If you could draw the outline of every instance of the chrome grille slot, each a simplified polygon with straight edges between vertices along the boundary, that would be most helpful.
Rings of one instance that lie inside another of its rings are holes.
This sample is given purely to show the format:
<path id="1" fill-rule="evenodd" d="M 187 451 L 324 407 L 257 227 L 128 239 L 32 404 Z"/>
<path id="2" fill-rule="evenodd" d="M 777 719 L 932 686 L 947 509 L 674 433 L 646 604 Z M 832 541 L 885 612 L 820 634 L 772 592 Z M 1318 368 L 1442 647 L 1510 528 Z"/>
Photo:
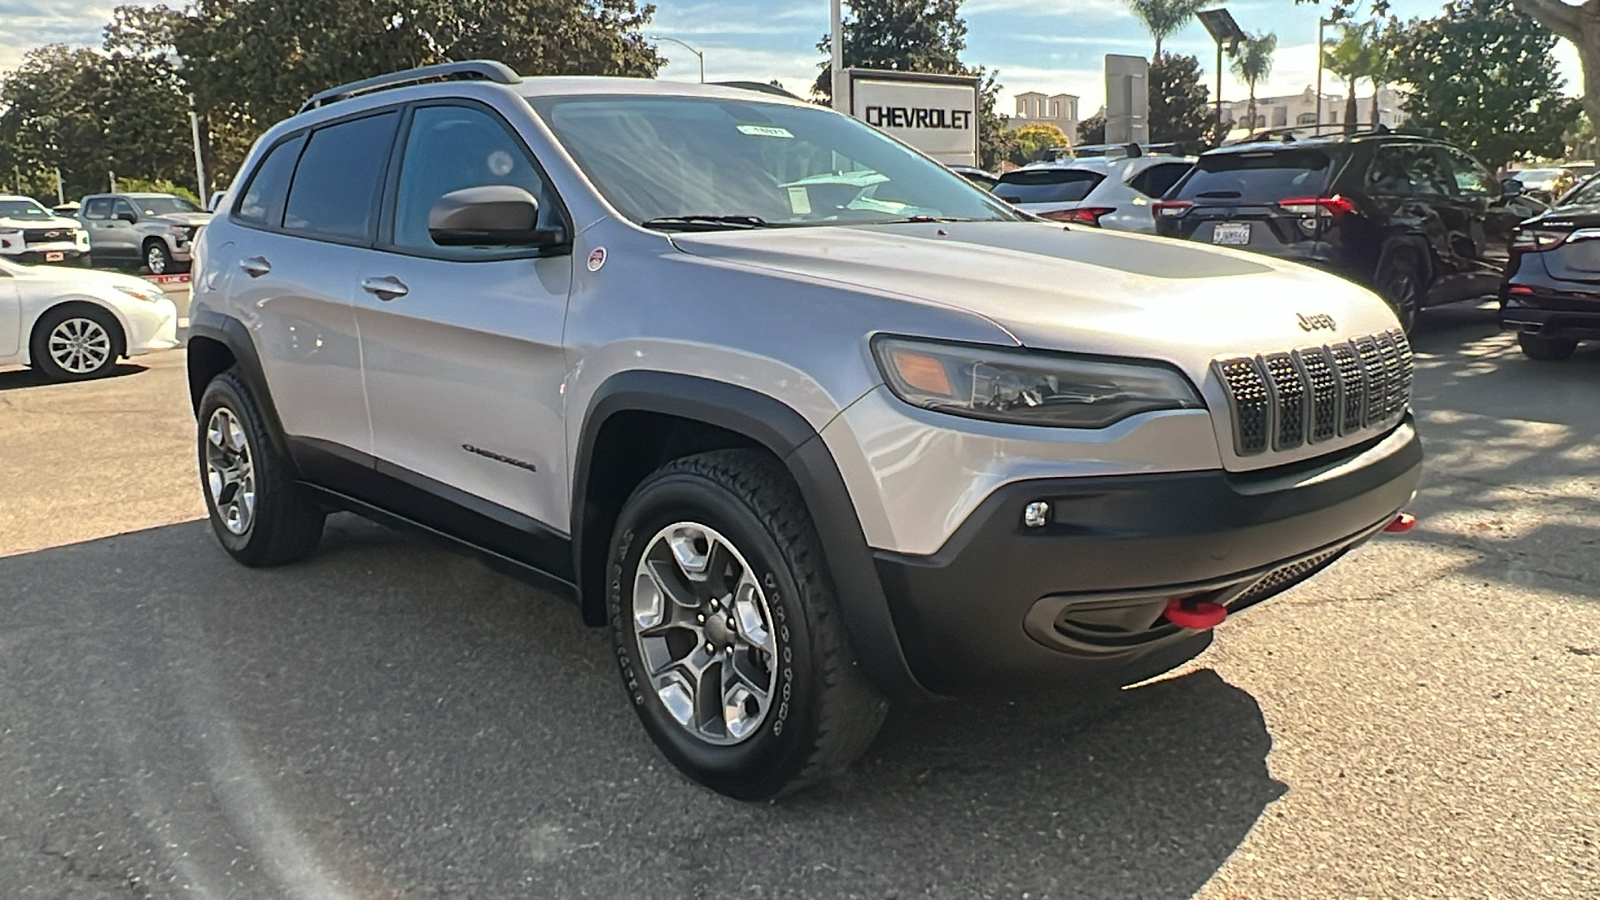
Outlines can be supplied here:
<path id="1" fill-rule="evenodd" d="M 1297 448 L 1305 442 L 1306 419 L 1305 412 L 1305 384 L 1291 356 L 1287 354 L 1275 354 L 1264 358 L 1263 362 L 1273 390 L 1278 420 L 1274 438 L 1274 449 L 1285 450 Z"/>
<path id="2" fill-rule="evenodd" d="M 1270 439 L 1271 397 L 1264 379 L 1252 359 L 1236 359 L 1217 363 L 1217 369 L 1227 389 L 1233 417 L 1236 452 L 1241 456 L 1253 455 L 1266 451 Z"/>
<path id="3" fill-rule="evenodd" d="M 1296 356 L 1305 375 L 1310 397 L 1311 418 L 1309 424 L 1309 441 L 1316 444 L 1336 436 L 1339 423 L 1339 390 L 1338 377 L 1328 359 L 1327 351 L 1323 348 L 1309 348 L 1296 352 Z"/>
<path id="4" fill-rule="evenodd" d="M 1403 332 L 1392 331 L 1331 345 L 1214 362 L 1214 369 L 1226 392 L 1232 417 L 1235 448 L 1239 456 L 1252 456 L 1272 450 L 1286 451 L 1390 424 L 1409 407 L 1415 358 Z"/>

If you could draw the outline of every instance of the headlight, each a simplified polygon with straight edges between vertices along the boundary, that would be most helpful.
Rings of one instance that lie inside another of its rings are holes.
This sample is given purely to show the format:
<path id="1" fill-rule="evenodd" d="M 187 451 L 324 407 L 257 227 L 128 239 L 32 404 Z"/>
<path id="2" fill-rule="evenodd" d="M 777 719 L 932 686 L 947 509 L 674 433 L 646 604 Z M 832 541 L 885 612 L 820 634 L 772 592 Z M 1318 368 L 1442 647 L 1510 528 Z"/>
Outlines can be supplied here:
<path id="1" fill-rule="evenodd" d="M 20 228 L 0 227 L 0 235 L 14 235 L 22 233 Z"/>
<path id="2" fill-rule="evenodd" d="M 149 288 L 114 285 L 115 289 L 126 295 L 142 301 L 154 303 L 164 299 L 165 295 L 158 289 L 153 286 Z"/>
<path id="3" fill-rule="evenodd" d="M 873 352 L 891 390 L 907 403 L 932 410 L 986 420 L 1051 427 L 1102 428 L 1141 413 L 1159 410 L 1205 408 L 1189 381 L 1177 371 L 1155 363 L 1115 361 L 995 347 L 880 337 L 873 342 Z"/>

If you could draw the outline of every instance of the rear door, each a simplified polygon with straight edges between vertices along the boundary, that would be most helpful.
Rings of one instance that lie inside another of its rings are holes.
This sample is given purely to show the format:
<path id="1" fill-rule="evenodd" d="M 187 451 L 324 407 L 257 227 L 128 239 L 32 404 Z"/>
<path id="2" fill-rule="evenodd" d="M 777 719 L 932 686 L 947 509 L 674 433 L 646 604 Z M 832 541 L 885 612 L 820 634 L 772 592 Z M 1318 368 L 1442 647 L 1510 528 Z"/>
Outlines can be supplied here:
<path id="1" fill-rule="evenodd" d="M 1443 213 L 1447 208 L 1450 188 L 1448 171 L 1434 145 L 1417 142 L 1396 142 L 1377 145 L 1364 177 L 1363 192 L 1376 210 L 1375 220 L 1383 224 L 1369 258 L 1376 264 L 1384 247 L 1397 238 L 1412 236 L 1427 243 L 1433 262 L 1448 267 L 1452 253 L 1449 228 Z"/>
<path id="2" fill-rule="evenodd" d="M 1317 232 L 1300 227 L 1305 216 L 1283 208 L 1284 202 L 1322 198 L 1335 173 L 1336 160 L 1332 152 L 1326 148 L 1270 147 L 1202 156 L 1171 199 L 1192 203 L 1175 216 L 1175 210 L 1164 211 L 1162 227 L 1164 235 L 1283 256 L 1306 255 L 1301 244 L 1315 241 Z"/>
<path id="3" fill-rule="evenodd" d="M 1033 214 L 1047 216 L 1051 213 L 1074 209 L 1106 178 L 1105 172 L 1087 167 L 1043 167 L 1035 169 L 1020 169 L 1003 175 L 993 193 L 1004 201 Z"/>
<path id="4" fill-rule="evenodd" d="M 1464 260 L 1462 265 L 1474 268 L 1490 268 L 1497 271 L 1503 268 L 1509 257 L 1509 231 L 1517 223 L 1504 214 L 1496 215 L 1497 203 L 1501 200 L 1502 189 L 1489 171 L 1466 152 L 1451 146 L 1442 146 L 1442 150 L 1451 174 L 1451 202 L 1461 213 L 1465 232 L 1469 240 L 1463 242 L 1462 250 L 1467 250 L 1469 243 L 1473 255 L 1471 260 Z"/>

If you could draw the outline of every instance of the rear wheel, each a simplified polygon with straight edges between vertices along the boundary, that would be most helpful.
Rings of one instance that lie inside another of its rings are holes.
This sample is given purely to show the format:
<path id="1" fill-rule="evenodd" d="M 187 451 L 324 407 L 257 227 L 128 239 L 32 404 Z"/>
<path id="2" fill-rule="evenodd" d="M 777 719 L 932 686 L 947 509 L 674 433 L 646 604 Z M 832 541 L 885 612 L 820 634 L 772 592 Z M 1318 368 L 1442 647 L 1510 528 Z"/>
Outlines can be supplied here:
<path id="1" fill-rule="evenodd" d="M 1552 338 L 1526 333 L 1518 333 L 1518 342 L 1523 354 L 1530 359 L 1541 361 L 1561 361 L 1570 358 L 1575 351 L 1578 341 L 1569 339 Z"/>
<path id="2" fill-rule="evenodd" d="M 688 776 L 717 791 L 743 800 L 765 799 L 816 782 L 844 768 L 871 744 L 888 706 L 861 673 L 848 646 L 814 526 L 786 470 L 775 459 L 751 450 L 709 452 L 670 463 L 646 479 L 623 506 L 612 543 L 608 577 L 609 613 L 622 679 L 640 720 L 663 754 Z"/>
<path id="3" fill-rule="evenodd" d="M 1425 284 L 1425 277 L 1416 252 L 1408 248 L 1399 248 L 1386 253 L 1379 266 L 1375 280 L 1375 286 L 1378 292 L 1390 305 L 1398 317 L 1405 332 L 1411 333 L 1420 310 Z"/>

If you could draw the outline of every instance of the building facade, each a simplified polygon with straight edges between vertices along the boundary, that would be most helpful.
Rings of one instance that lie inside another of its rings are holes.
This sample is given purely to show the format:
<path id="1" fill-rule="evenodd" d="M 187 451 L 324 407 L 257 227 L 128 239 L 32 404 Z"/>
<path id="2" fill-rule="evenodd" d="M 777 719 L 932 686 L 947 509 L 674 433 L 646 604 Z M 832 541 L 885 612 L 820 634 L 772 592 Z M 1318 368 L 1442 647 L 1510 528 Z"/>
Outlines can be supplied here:
<path id="1" fill-rule="evenodd" d="M 1223 104 L 1223 120 L 1234 124 L 1237 131 L 1302 127 L 1309 128 L 1318 125 L 1317 93 L 1309 86 L 1301 94 L 1256 99 L 1256 121 L 1248 123 L 1249 99 L 1225 100 Z M 1402 106 L 1402 96 L 1396 91 L 1385 87 L 1376 93 L 1380 123 L 1391 128 L 1403 124 L 1406 118 Z M 1344 125 L 1347 98 L 1345 94 L 1325 92 L 1322 97 L 1321 112 L 1322 131 L 1327 134 L 1329 127 Z M 1357 97 L 1356 121 L 1360 128 L 1371 127 L 1374 96 Z"/>
<path id="2" fill-rule="evenodd" d="M 1070 140 L 1076 141 L 1076 131 L 1079 120 L 1079 97 L 1069 94 L 1046 95 L 1039 92 L 1029 92 L 1016 95 L 1015 100 L 1015 115 L 1008 120 L 1008 129 L 1014 131 L 1026 125 L 1043 124 L 1054 125 L 1062 130 Z"/>

